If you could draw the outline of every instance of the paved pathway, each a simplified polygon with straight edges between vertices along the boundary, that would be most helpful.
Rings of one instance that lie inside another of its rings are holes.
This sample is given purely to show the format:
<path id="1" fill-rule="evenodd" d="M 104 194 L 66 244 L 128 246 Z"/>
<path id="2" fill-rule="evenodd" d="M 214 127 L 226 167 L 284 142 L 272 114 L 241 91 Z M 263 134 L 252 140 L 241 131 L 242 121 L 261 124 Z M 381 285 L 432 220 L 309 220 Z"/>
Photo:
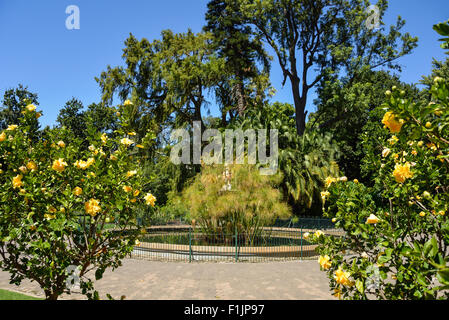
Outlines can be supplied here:
<path id="1" fill-rule="evenodd" d="M 330 292 L 326 274 L 320 271 L 316 260 L 258 263 L 204 263 L 165 262 L 125 259 L 122 267 L 114 271 L 105 272 L 103 279 L 95 282 L 95 286 L 101 297 L 105 299 L 107 292 L 117 299 L 124 294 L 127 299 L 161 299 L 166 300 L 189 299 L 225 299 L 246 300 L 259 299 L 264 300 L 287 299 L 334 299 Z M 16 291 L 35 296 L 43 297 L 41 290 L 36 284 L 26 281 L 19 287 L 9 284 L 9 274 L 0 270 L 0 288 Z M 85 299 L 81 294 L 63 295 L 61 299 Z"/>

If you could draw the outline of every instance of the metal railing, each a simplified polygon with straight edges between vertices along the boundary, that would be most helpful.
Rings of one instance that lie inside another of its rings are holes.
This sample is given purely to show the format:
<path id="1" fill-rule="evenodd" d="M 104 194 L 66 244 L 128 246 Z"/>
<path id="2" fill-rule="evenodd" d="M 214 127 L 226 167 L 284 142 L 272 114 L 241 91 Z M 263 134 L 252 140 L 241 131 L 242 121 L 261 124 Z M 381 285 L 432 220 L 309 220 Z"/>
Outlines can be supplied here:
<path id="1" fill-rule="evenodd" d="M 315 245 L 307 241 L 304 234 L 316 232 L 317 228 L 289 228 L 275 227 L 265 228 L 256 236 L 250 236 L 236 231 L 232 234 L 222 233 L 205 233 L 196 228 L 181 226 L 159 226 L 147 228 L 147 233 L 140 238 L 140 245 L 135 247 L 131 255 L 132 258 L 151 260 L 174 261 L 182 261 L 186 262 L 201 261 L 257 262 L 287 260 L 294 260 L 316 258 Z M 324 232 L 339 235 L 340 231 L 333 229 L 328 229 Z"/>

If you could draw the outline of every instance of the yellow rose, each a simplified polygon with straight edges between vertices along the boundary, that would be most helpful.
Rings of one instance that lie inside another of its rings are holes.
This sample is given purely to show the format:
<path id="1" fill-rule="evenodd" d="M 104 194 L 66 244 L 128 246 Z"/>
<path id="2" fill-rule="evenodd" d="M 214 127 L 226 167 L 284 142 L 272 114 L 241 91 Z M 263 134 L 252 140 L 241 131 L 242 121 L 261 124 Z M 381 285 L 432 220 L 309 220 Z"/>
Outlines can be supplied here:
<path id="1" fill-rule="evenodd" d="M 135 190 L 133 194 L 134 197 L 137 197 L 140 193 L 140 191 L 139 190 Z"/>
<path id="2" fill-rule="evenodd" d="M 128 178 L 133 176 L 137 174 L 137 171 L 135 170 L 131 170 L 133 171 L 128 171 L 126 175 Z"/>
<path id="3" fill-rule="evenodd" d="M 319 230 L 315 232 L 314 235 L 316 238 L 319 238 L 325 234 L 320 230 Z"/>
<path id="4" fill-rule="evenodd" d="M 131 192 L 132 190 L 133 189 L 129 186 L 123 186 L 123 190 L 126 192 Z"/>
<path id="5" fill-rule="evenodd" d="M 91 166 L 95 161 L 95 159 L 94 158 L 90 158 L 86 161 L 81 160 L 77 160 L 73 165 L 80 169 L 85 170 Z"/>
<path id="6" fill-rule="evenodd" d="M 12 181 L 13 187 L 14 189 L 19 188 L 22 186 L 23 186 L 23 184 L 22 180 L 23 176 L 22 175 L 18 175 L 14 177 Z"/>
<path id="7" fill-rule="evenodd" d="M 359 183 L 358 179 L 354 179 L 353 182 L 357 184 L 358 183 Z"/>
<path id="8" fill-rule="evenodd" d="M 90 199 L 89 201 L 85 203 L 85 209 L 86 213 L 90 215 L 92 217 L 97 216 L 95 215 L 101 211 L 101 208 L 99 200 L 94 199 Z"/>
<path id="9" fill-rule="evenodd" d="M 101 137 L 101 138 L 103 145 L 106 144 L 107 140 L 108 139 L 106 134 L 104 132 Z"/>
<path id="10" fill-rule="evenodd" d="M 36 110 L 36 106 L 32 104 L 31 104 L 27 106 L 26 105 L 26 109 L 30 112 L 32 112 Z"/>
<path id="11" fill-rule="evenodd" d="M 75 187 L 73 191 L 73 193 L 77 196 L 81 195 L 83 191 L 82 188 L 78 187 Z"/>
<path id="12" fill-rule="evenodd" d="M 126 99 L 128 100 L 124 101 L 123 105 L 126 106 L 134 104 L 130 101 L 131 100 Z"/>
<path id="13" fill-rule="evenodd" d="M 57 144 L 59 147 L 64 148 L 66 146 L 64 142 L 65 141 L 58 141 Z"/>
<path id="14" fill-rule="evenodd" d="M 375 224 L 379 222 L 379 218 L 375 215 L 373 214 L 369 214 L 371 215 L 367 218 L 366 223 L 367 224 Z"/>
<path id="15" fill-rule="evenodd" d="M 395 177 L 396 182 L 401 183 L 402 183 L 408 178 L 412 178 L 413 176 L 413 174 L 410 169 L 410 163 L 406 162 L 408 163 L 402 164 L 396 164 L 393 172 L 393 176 Z"/>
<path id="16" fill-rule="evenodd" d="M 64 171 L 67 164 L 64 160 L 65 159 L 61 158 L 57 160 L 54 160 L 52 167 L 52 169 L 58 172 L 60 172 Z"/>
<path id="17" fill-rule="evenodd" d="M 400 140 L 394 135 L 389 139 L 388 138 L 388 143 L 389 141 L 390 145 L 393 145 L 398 141 Z"/>
<path id="18" fill-rule="evenodd" d="M 382 152 L 382 157 L 384 157 L 384 158 L 388 156 L 390 153 L 392 151 L 388 148 L 384 148 Z"/>
<path id="19" fill-rule="evenodd" d="M 147 205 L 151 205 L 153 208 L 155 205 L 156 197 L 154 197 L 151 193 L 147 193 L 147 194 L 144 198 L 146 202 Z"/>
<path id="20" fill-rule="evenodd" d="M 5 132 L 2 132 L 0 135 L 0 142 L 2 142 L 6 140 L 6 136 Z"/>
<path id="21" fill-rule="evenodd" d="M 37 170 L 37 166 L 35 162 L 33 161 L 29 161 L 27 164 L 27 168 L 32 171 L 33 171 Z"/>
<path id="22" fill-rule="evenodd" d="M 347 286 L 351 286 L 352 284 L 353 283 L 349 280 L 350 274 L 349 272 L 346 272 L 341 269 L 341 267 L 340 266 L 336 272 L 335 270 L 335 274 L 334 278 L 338 284 L 344 285 Z"/>
<path id="23" fill-rule="evenodd" d="M 5 130 L 9 131 L 13 131 L 19 126 L 17 125 L 9 125 L 7 129 Z"/>
<path id="24" fill-rule="evenodd" d="M 392 112 L 387 112 L 384 116 L 382 120 L 382 123 L 389 129 L 391 133 L 399 133 L 404 122 L 402 119 L 398 120 Z"/>
<path id="25" fill-rule="evenodd" d="M 87 167 L 90 167 L 93 163 L 94 165 L 95 159 L 93 158 L 89 158 L 86 163 Z"/>
<path id="26" fill-rule="evenodd" d="M 325 270 L 329 269 L 331 266 L 331 264 L 330 257 L 327 255 L 323 256 L 320 256 L 318 260 L 319 263 L 321 268 Z"/>
<path id="27" fill-rule="evenodd" d="M 130 138 L 123 138 L 122 140 L 121 138 L 121 143 L 126 146 L 129 146 L 133 144 L 134 142 L 135 141 L 128 139 Z"/>
<path id="28" fill-rule="evenodd" d="M 335 291 L 334 292 L 333 296 L 334 296 L 339 299 L 341 299 L 342 292 L 341 289 L 337 288 L 333 290 Z"/>

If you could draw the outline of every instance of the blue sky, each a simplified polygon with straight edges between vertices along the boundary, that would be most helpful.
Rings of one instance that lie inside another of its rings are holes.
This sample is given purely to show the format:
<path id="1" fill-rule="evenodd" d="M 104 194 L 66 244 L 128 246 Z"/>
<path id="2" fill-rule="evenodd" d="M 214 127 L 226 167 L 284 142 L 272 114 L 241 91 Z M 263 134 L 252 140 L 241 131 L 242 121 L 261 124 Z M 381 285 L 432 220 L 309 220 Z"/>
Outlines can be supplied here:
<path id="1" fill-rule="evenodd" d="M 202 30 L 208 0 L 130 0 L 126 1 L 88 0 L 50 0 L 40 1 L 18 0 L 0 0 L 0 94 L 2 98 L 5 90 L 14 87 L 21 83 L 29 87 L 32 92 L 38 93 L 40 105 L 39 109 L 43 110 L 42 125 L 54 125 L 59 111 L 68 100 L 75 96 L 86 105 L 100 100 L 100 92 L 94 77 L 99 75 L 108 65 L 115 66 L 123 64 L 121 57 L 124 41 L 131 31 L 138 39 L 144 37 L 150 40 L 159 38 L 161 29 L 171 29 L 175 32 L 184 32 L 190 27 L 195 33 Z M 403 30 L 419 37 L 419 46 L 411 55 L 401 58 L 400 62 L 403 67 L 401 78 L 404 82 L 417 83 L 423 75 L 430 74 L 432 57 L 442 61 L 445 56 L 437 41 L 438 35 L 432 29 L 432 24 L 449 19 L 449 8 L 447 0 L 390 0 L 390 6 L 384 21 L 387 25 L 395 22 L 397 16 L 401 15 L 407 22 Z M 277 93 L 273 100 L 292 103 L 292 98 L 289 84 L 281 88 L 282 75 L 276 61 L 273 61 L 271 79 Z M 65 11 L 68 5 L 77 5 L 80 10 L 80 30 L 67 30 L 65 26 L 67 15 Z M 308 108 L 313 111 L 313 94 L 309 100 Z M 216 108 L 212 106 L 213 115 Z"/>

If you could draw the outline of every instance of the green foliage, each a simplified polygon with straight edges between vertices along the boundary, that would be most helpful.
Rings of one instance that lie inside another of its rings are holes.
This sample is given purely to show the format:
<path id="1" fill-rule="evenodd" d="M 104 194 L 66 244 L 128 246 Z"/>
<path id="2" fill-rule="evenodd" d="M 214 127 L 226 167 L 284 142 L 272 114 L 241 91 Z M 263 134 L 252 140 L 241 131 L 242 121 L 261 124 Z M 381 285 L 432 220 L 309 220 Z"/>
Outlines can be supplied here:
<path id="1" fill-rule="evenodd" d="M 191 185 L 184 190 L 181 200 L 189 207 L 189 214 L 193 224 L 199 225 L 206 234 L 215 235 L 231 236 L 237 231 L 250 244 L 260 233 L 263 227 L 272 224 L 278 218 L 287 218 L 290 214 L 288 206 L 282 200 L 282 193 L 274 187 L 279 183 L 274 176 L 261 176 L 256 167 L 251 165 L 233 165 L 227 167 L 220 165 L 215 167 L 210 166 L 203 167 L 201 174 L 195 177 Z"/>
<path id="2" fill-rule="evenodd" d="M 73 133 L 64 127 L 50 130 L 31 144 L 31 129 L 36 117 L 35 106 L 29 105 L 23 108 L 24 114 L 17 126 L 10 126 L 0 133 L 0 153 L 1 157 L 0 180 L 0 268 L 11 273 L 11 283 L 19 285 L 24 278 L 37 282 L 45 293 L 47 299 L 56 299 L 64 292 L 71 292 L 66 283 L 68 266 L 79 267 L 82 292 L 90 298 L 98 298 L 98 293 L 94 291 L 92 279 L 86 277 L 87 272 L 94 269 L 96 279 L 100 279 L 107 267 L 117 268 L 124 257 L 132 251 L 137 234 L 136 208 L 144 204 L 154 205 L 155 199 L 149 194 L 143 194 L 141 170 L 130 154 L 136 147 L 136 141 L 131 140 L 127 106 L 121 106 L 120 124 L 115 133 L 117 138 L 110 138 L 98 131 L 87 130 L 87 141 L 73 138 Z M 105 228 L 109 223 L 115 221 L 116 230 Z M 146 136 L 141 143 L 149 145 L 151 141 Z M 81 148 L 87 142 L 90 148 Z"/>
<path id="3" fill-rule="evenodd" d="M 208 10 L 206 14 L 207 25 L 204 27 L 204 31 L 212 33 L 212 46 L 220 58 L 224 58 L 226 70 L 222 74 L 222 81 L 219 82 L 215 90 L 217 101 L 221 104 L 223 117 L 223 123 L 225 123 L 227 112 L 233 120 L 237 115 L 243 116 L 244 111 L 250 106 L 262 100 L 264 95 L 264 90 L 257 90 L 253 84 L 268 88 L 269 82 L 268 75 L 270 66 L 269 62 L 269 58 L 263 48 L 263 45 L 259 37 L 255 37 L 249 26 L 244 24 L 242 14 L 239 10 L 239 2 L 236 0 L 231 1 L 225 0 L 213 0 L 208 3 Z M 256 101 L 252 101 L 250 94 L 255 88 L 258 92 Z M 263 71 L 258 70 L 257 61 L 263 65 Z"/>
<path id="4" fill-rule="evenodd" d="M 86 122 L 85 115 L 83 111 L 83 103 L 75 98 L 70 99 L 72 100 L 67 101 L 64 107 L 60 110 L 56 120 L 60 127 L 64 126 L 73 132 L 74 136 L 82 138 L 85 138 L 86 128 Z"/>
<path id="5" fill-rule="evenodd" d="M 418 90 L 413 86 L 402 83 L 397 76 L 384 71 L 376 71 L 367 70 L 355 79 L 339 79 L 336 75 L 325 77 L 319 85 L 318 98 L 315 102 L 317 106 L 317 110 L 310 119 L 312 127 L 318 127 L 322 132 L 331 133 L 341 152 L 338 162 L 340 168 L 348 178 L 352 179 L 356 178 L 370 185 L 373 172 L 364 170 L 367 169 L 362 166 L 362 160 L 372 151 L 379 151 L 379 139 L 386 136 L 379 123 L 383 115 L 375 108 L 383 103 L 385 97 L 384 92 L 394 86 L 406 91 L 408 96 L 418 96 Z"/>
<path id="6" fill-rule="evenodd" d="M 441 48 L 447 50 L 449 50 L 449 20 L 446 22 L 440 23 L 433 26 L 433 29 L 437 32 L 445 38 L 438 39 L 444 43 L 441 44 Z M 449 54 L 449 52 L 446 53 Z"/>
<path id="7" fill-rule="evenodd" d="M 383 150 L 372 156 L 378 159 L 372 163 L 373 169 L 378 171 L 374 187 L 370 188 L 360 184 L 335 182 L 324 194 L 326 216 L 335 219 L 336 226 L 345 230 L 345 237 L 323 236 L 314 238 L 319 243 L 320 263 L 329 275 L 331 287 L 337 296 L 355 299 L 448 299 L 449 277 L 449 259 L 448 255 L 449 235 L 448 207 L 449 199 L 449 79 L 436 77 L 430 91 L 433 100 L 428 104 L 415 103 L 413 97 L 408 97 L 405 91 L 394 88 L 386 92 L 387 103 L 382 106 L 385 115 L 381 122 L 390 130 L 389 139 L 383 141 Z"/>
<path id="8" fill-rule="evenodd" d="M 116 92 L 123 101 L 130 96 L 136 109 L 134 115 L 137 127 L 144 127 L 153 129 L 156 133 L 160 133 L 166 126 L 175 123 L 178 127 L 193 120 L 202 121 L 202 108 L 207 107 L 204 95 L 206 91 L 214 86 L 222 74 L 224 60 L 217 58 L 211 45 L 211 35 L 206 33 L 195 34 L 191 31 L 176 34 L 169 30 L 162 30 L 162 40 L 155 40 L 151 43 L 145 38 L 139 41 L 132 35 L 126 40 L 123 58 L 125 59 L 126 67 L 109 68 L 97 79 L 102 90 L 104 102 L 110 103 Z"/>
<path id="9" fill-rule="evenodd" d="M 86 123 L 86 127 L 90 127 L 95 128 L 96 132 L 107 133 L 113 133 L 117 129 L 118 123 L 118 119 L 115 108 L 110 107 L 102 103 L 93 103 L 88 106 L 86 111 L 84 113 Z M 136 125 L 131 120 L 129 126 L 132 131 L 139 133 L 138 138 L 143 138 L 148 131 L 139 130 L 140 128 Z M 132 106 L 127 106 L 130 108 Z"/>
<path id="10" fill-rule="evenodd" d="M 246 22 L 253 26 L 255 31 L 274 51 L 284 76 L 284 83 L 288 78 L 291 83 L 296 115 L 296 126 L 298 134 L 304 134 L 307 113 L 305 109 L 309 90 L 313 88 L 327 73 L 334 72 L 352 79 L 361 70 L 383 66 L 391 68 L 400 68 L 394 61 L 402 56 L 411 52 L 416 46 L 417 38 L 413 38 L 408 33 L 400 34 L 405 22 L 399 17 L 395 25 L 387 29 L 382 20 L 388 5 L 386 0 L 377 1 L 381 24 L 379 30 L 366 28 L 365 23 L 370 14 L 367 10 L 370 2 L 363 0 L 321 0 L 317 1 L 299 0 L 239 0 L 240 8 Z M 316 70 L 316 76 L 310 78 L 309 72 L 311 68 Z"/>
<path id="11" fill-rule="evenodd" d="M 32 104 L 38 106 L 38 98 L 37 94 L 30 92 L 27 87 L 25 87 L 20 83 L 17 88 L 13 89 L 6 90 L 4 94 L 3 102 L 3 106 L 0 110 L 0 129 L 5 129 L 9 125 L 18 124 L 24 116 L 23 111 L 25 106 Z M 33 134 L 32 140 L 36 139 L 40 127 L 39 123 L 37 119 L 42 114 L 36 113 L 37 116 L 30 122 L 30 130 Z"/>
<path id="12" fill-rule="evenodd" d="M 295 128 L 294 109 L 290 104 L 275 103 L 270 105 L 266 105 L 262 108 L 250 111 L 245 119 L 240 121 L 237 125 L 244 129 L 250 128 L 255 129 L 264 128 L 278 130 L 279 157 L 279 168 L 283 177 L 280 186 L 284 193 L 285 197 L 293 207 L 293 212 L 297 215 L 321 215 L 321 198 L 320 193 L 328 176 L 335 177 L 339 174 L 336 162 L 338 154 L 338 149 L 332 140 L 330 134 L 322 134 L 316 131 L 309 130 L 302 136 L 297 136 Z"/>
<path id="13" fill-rule="evenodd" d="M 101 103 L 99 104 L 93 103 L 88 106 L 87 110 L 83 110 L 84 108 L 82 102 L 75 98 L 70 99 L 72 100 L 67 101 L 64 107 L 60 111 L 56 121 L 60 127 L 65 127 L 73 133 L 73 136 L 81 139 L 85 139 L 87 135 L 87 130 L 104 133 L 111 133 L 117 128 L 118 122 L 118 118 L 116 115 L 116 110 Z"/>

